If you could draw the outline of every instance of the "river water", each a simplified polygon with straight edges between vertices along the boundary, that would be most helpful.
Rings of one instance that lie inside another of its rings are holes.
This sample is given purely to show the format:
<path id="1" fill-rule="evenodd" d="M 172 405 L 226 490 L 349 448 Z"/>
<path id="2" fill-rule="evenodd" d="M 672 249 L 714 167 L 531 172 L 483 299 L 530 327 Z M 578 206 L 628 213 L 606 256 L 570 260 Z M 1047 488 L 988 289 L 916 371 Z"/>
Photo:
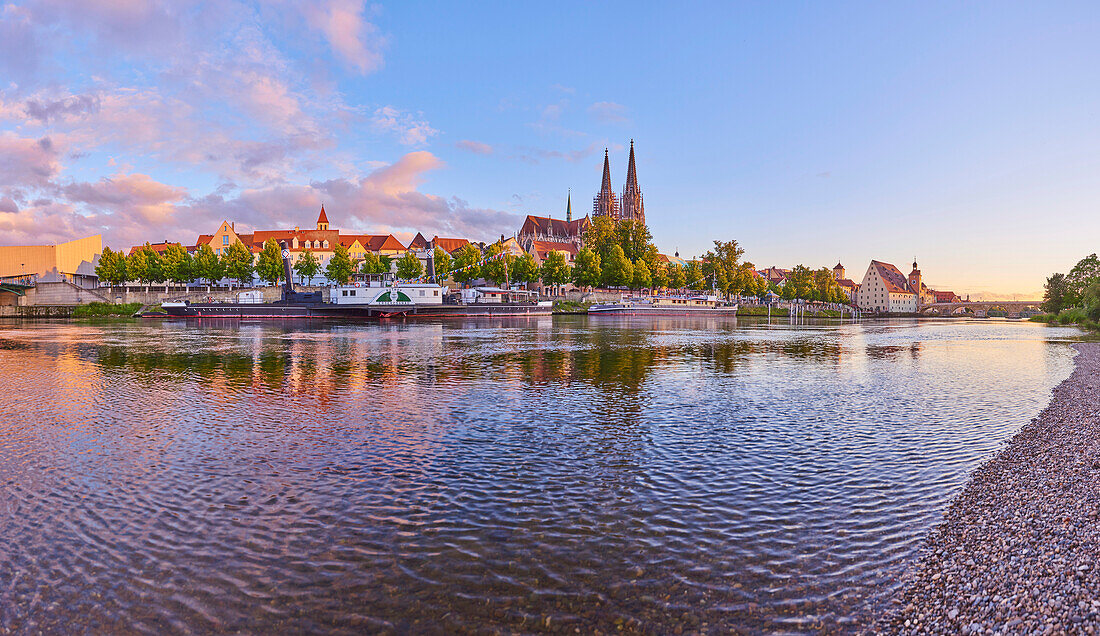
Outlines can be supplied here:
<path id="1" fill-rule="evenodd" d="M 174 323 L 0 323 L 0 632 L 504 632 L 804 632 L 853 630 L 888 597 L 925 534 L 972 471 L 1045 406 L 1051 388 L 1071 373 L 1074 330 L 1007 321 L 898 322 L 808 326 L 713 319 L 566 317 L 356 326 Z"/>

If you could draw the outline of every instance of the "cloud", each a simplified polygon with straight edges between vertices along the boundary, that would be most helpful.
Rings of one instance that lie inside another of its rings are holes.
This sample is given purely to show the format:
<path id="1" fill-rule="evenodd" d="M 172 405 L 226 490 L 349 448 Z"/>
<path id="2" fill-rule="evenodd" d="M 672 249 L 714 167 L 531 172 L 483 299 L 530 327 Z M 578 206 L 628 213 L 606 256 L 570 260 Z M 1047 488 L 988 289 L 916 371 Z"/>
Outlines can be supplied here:
<path id="1" fill-rule="evenodd" d="M 579 162 L 595 154 L 606 145 L 604 142 L 594 141 L 584 148 L 575 150 L 565 151 L 531 148 L 522 148 L 520 153 L 512 158 L 518 159 L 527 163 L 536 164 L 545 159 L 563 159 L 568 162 L 573 163 Z"/>
<path id="2" fill-rule="evenodd" d="M 481 142 L 469 140 L 461 140 L 455 144 L 457 148 L 476 154 L 489 155 L 494 152 L 493 146 Z"/>
<path id="3" fill-rule="evenodd" d="M 61 168 L 59 160 L 62 151 L 51 137 L 47 136 L 36 139 L 17 136 L 14 132 L 7 131 L 0 134 L 0 185 L 27 186 L 46 186 L 59 172 Z"/>
<path id="4" fill-rule="evenodd" d="M 589 106 L 587 110 L 590 116 L 598 122 L 604 124 L 626 124 L 630 122 L 629 118 L 626 115 L 627 110 L 625 106 L 612 102 L 605 102 L 597 102 Z"/>
<path id="5" fill-rule="evenodd" d="M 331 0 L 326 3 L 305 3 L 303 9 L 307 22 L 312 28 L 321 31 L 332 48 L 344 61 L 354 67 L 362 74 L 373 72 L 382 66 L 383 60 L 381 50 L 385 44 L 385 39 L 379 32 L 376 26 L 363 18 L 365 0 Z"/>
<path id="6" fill-rule="evenodd" d="M 67 117 L 72 116 L 79 117 L 98 112 L 100 107 L 100 101 L 97 95 L 86 94 L 82 95 L 73 95 L 61 99 L 43 102 L 36 99 L 28 99 L 25 104 L 25 111 L 27 116 L 46 124 L 61 117 Z"/>
<path id="7" fill-rule="evenodd" d="M 431 127 L 427 121 L 419 119 L 420 115 L 415 115 L 390 106 L 384 106 L 376 110 L 371 120 L 373 128 L 377 131 L 395 135 L 400 143 L 411 146 L 425 144 L 432 137 L 438 134 L 437 130 Z"/>

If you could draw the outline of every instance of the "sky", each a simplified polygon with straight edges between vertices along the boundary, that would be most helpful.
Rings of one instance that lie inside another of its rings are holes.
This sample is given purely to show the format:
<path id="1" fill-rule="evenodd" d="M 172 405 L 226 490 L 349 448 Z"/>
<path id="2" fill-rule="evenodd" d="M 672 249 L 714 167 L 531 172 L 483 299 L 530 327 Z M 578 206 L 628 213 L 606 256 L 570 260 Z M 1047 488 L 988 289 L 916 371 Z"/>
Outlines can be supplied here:
<path id="1" fill-rule="evenodd" d="M 590 213 L 608 147 L 614 188 L 621 192 L 632 138 L 649 227 L 660 250 L 687 257 L 702 254 L 714 240 L 737 240 L 756 266 L 847 266 L 849 277 L 860 281 L 871 259 L 893 262 L 906 273 L 915 257 L 929 285 L 979 297 L 1038 297 L 1045 277 L 1100 249 L 1100 2 L 796 2 L 592 3 L 291 1 L 31 0 L 0 5 L 0 244 L 49 244 L 100 232 L 113 249 L 166 239 L 191 244 L 226 218 L 242 230 L 311 227 L 323 202 L 334 229 L 491 239 L 516 233 L 527 213 L 562 218 L 570 191 L 575 215 Z"/>

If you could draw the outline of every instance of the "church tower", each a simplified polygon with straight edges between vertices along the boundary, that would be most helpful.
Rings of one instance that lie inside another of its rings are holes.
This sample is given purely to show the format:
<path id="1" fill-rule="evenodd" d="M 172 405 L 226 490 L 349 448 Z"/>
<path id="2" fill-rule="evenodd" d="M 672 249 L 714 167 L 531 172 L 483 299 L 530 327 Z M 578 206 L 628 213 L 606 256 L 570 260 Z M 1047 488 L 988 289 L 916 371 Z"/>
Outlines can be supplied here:
<path id="1" fill-rule="evenodd" d="M 601 190 L 598 195 L 594 198 L 593 217 L 606 216 L 617 221 L 620 217 L 620 210 L 616 196 L 612 189 L 609 164 L 608 151 L 605 147 L 605 157 Z"/>
<path id="2" fill-rule="evenodd" d="M 645 217 L 643 199 L 637 180 L 635 162 L 634 143 L 632 138 L 631 140 L 628 169 L 625 183 L 621 199 L 621 218 L 635 221 L 645 225 Z"/>
<path id="3" fill-rule="evenodd" d="M 329 224 L 325 210 L 323 204 L 322 204 L 319 216 L 317 220 L 317 230 L 328 230 Z"/>
<path id="4" fill-rule="evenodd" d="M 921 272 L 915 259 L 913 263 L 913 268 L 908 278 L 908 282 L 911 289 L 917 296 L 917 301 L 918 307 L 921 303 L 921 298 L 922 294 L 921 285 Z"/>
<path id="5" fill-rule="evenodd" d="M 845 273 L 845 269 L 843 265 L 838 261 L 837 265 L 833 268 L 833 272 L 835 280 L 842 280 L 846 278 Z"/>
<path id="6" fill-rule="evenodd" d="M 571 189 L 567 195 L 567 200 L 566 223 L 572 223 L 571 200 Z"/>

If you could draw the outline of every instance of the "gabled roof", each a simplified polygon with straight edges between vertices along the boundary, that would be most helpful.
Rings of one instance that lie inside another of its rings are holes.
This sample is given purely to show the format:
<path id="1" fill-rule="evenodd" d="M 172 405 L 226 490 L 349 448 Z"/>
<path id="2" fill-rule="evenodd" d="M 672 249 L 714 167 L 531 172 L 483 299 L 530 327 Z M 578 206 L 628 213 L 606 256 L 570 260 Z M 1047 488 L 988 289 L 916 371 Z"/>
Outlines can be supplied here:
<path id="1" fill-rule="evenodd" d="M 900 293 L 911 294 L 914 292 L 909 288 L 906 276 L 893 264 L 872 260 L 871 265 L 875 270 L 883 281 L 889 293 Z"/>
<path id="2" fill-rule="evenodd" d="M 437 236 L 433 238 L 432 243 L 437 247 L 442 249 L 448 253 L 452 253 L 460 249 L 466 245 L 470 244 L 469 240 L 462 238 L 445 238 Z"/>
<path id="3" fill-rule="evenodd" d="M 209 245 L 213 239 L 213 235 L 204 234 L 200 234 L 196 240 L 195 247 L 198 247 L 204 245 Z"/>
<path id="4" fill-rule="evenodd" d="M 428 248 L 428 242 L 426 238 L 419 232 L 418 232 L 408 246 L 409 249 L 418 250 L 422 250 Z"/>
<path id="5" fill-rule="evenodd" d="M 407 249 L 398 239 L 391 234 L 386 235 L 342 235 L 340 238 L 342 244 L 349 246 L 358 240 L 365 249 L 372 252 L 378 252 L 382 250 L 393 251 L 403 251 Z"/>
<path id="6" fill-rule="evenodd" d="M 580 238 L 590 224 L 590 219 L 586 216 L 570 222 L 563 220 L 532 215 L 528 215 L 518 234 L 548 234 L 554 236 L 567 236 L 571 238 Z"/>
<path id="7" fill-rule="evenodd" d="M 573 257 L 578 253 L 578 249 L 574 243 L 568 242 L 544 241 L 532 241 L 532 249 L 541 260 L 551 251 L 558 251 L 566 253 Z"/>
<path id="8" fill-rule="evenodd" d="M 837 282 L 839 286 L 843 287 L 854 288 L 856 287 L 856 283 L 850 279 L 838 279 Z"/>

